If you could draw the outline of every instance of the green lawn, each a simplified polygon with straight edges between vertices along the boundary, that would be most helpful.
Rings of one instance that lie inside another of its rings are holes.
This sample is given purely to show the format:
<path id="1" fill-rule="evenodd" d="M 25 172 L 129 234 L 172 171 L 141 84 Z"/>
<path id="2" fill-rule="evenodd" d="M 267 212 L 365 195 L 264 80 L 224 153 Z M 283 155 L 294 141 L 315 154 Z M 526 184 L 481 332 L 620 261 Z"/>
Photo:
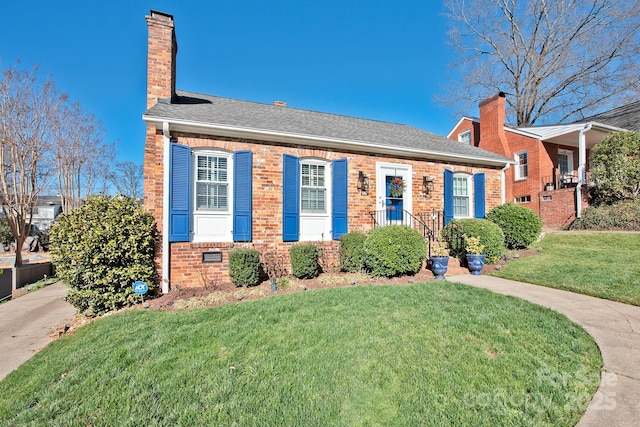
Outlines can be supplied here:
<path id="1" fill-rule="evenodd" d="M 560 314 L 524 301 L 457 284 L 434 282 L 399 286 L 359 286 L 292 293 L 207 309 L 176 312 L 130 310 L 98 320 L 51 344 L 0 383 L 0 425 L 123 426 L 237 425 L 242 426 L 319 426 L 528 425 L 572 426 L 579 420 L 598 384 L 601 359 L 597 346 L 583 330 Z"/>
<path id="2" fill-rule="evenodd" d="M 499 277 L 561 289 L 640 306 L 640 234 L 600 233 L 551 233 L 533 246 L 541 249 L 539 255 L 510 260 L 506 267 L 493 274 Z"/>

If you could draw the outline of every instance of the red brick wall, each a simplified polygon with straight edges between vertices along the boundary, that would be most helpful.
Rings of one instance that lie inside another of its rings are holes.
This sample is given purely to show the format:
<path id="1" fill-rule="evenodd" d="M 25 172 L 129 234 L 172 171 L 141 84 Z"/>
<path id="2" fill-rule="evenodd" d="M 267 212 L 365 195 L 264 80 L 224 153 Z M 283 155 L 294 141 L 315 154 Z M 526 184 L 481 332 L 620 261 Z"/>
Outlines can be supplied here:
<path id="1" fill-rule="evenodd" d="M 553 191 L 543 191 L 539 193 L 540 215 L 543 221 L 543 227 L 549 229 L 563 229 L 569 226 L 576 218 L 576 188 L 566 188 Z M 586 209 L 590 201 L 587 190 L 585 187 L 582 192 L 582 210 Z"/>
<path id="2" fill-rule="evenodd" d="M 429 212 L 433 209 L 443 211 L 443 177 L 445 168 L 458 172 L 477 173 L 483 171 L 486 175 L 486 205 L 488 210 L 500 204 L 500 168 L 481 168 L 463 164 L 447 164 L 403 158 L 397 158 L 350 152 L 341 152 L 282 145 L 261 141 L 236 139 L 172 132 L 172 140 L 194 148 L 213 148 L 231 151 L 242 149 L 253 151 L 253 241 L 249 243 L 212 242 L 206 243 L 170 243 L 170 266 L 171 285 L 184 287 L 202 286 L 206 283 L 228 281 L 228 254 L 231 249 L 242 247 L 252 247 L 261 251 L 268 250 L 280 252 L 288 264 L 288 252 L 293 243 L 282 242 L 282 155 L 286 153 L 300 157 L 314 157 L 329 161 L 342 158 L 348 158 L 348 187 L 349 231 L 368 231 L 372 226 L 372 220 L 368 213 L 376 210 L 376 162 L 412 165 L 412 190 L 413 213 Z M 163 192 L 162 182 L 163 154 L 161 132 L 149 127 L 145 155 L 145 207 L 154 213 L 161 231 Z M 327 241 L 314 243 L 325 249 L 327 267 L 337 266 L 338 241 L 330 241 L 330 235 Z M 224 263 L 202 263 L 203 251 L 222 251 Z M 361 194 L 356 187 L 359 170 L 369 177 L 370 188 L 368 194 Z M 421 193 L 422 175 L 435 178 L 433 191 L 426 196 Z M 160 252 L 156 260 L 161 267 L 162 260 Z"/>

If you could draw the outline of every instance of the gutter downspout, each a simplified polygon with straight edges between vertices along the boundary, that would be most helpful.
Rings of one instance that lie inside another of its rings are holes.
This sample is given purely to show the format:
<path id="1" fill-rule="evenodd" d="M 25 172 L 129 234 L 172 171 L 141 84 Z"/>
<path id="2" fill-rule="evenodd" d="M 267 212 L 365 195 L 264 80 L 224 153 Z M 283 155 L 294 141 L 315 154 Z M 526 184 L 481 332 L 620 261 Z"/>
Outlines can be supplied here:
<path id="1" fill-rule="evenodd" d="M 170 139 L 170 135 L 169 124 L 166 120 L 163 124 L 163 202 L 162 238 L 162 281 L 161 285 L 163 294 L 169 293 L 170 273 L 169 265 L 170 261 L 169 228 L 169 175 Z"/>
<path id="2" fill-rule="evenodd" d="M 582 214 L 582 186 L 586 184 L 586 140 L 585 133 L 591 129 L 592 125 L 593 124 L 589 123 L 579 132 L 579 164 L 577 172 L 578 172 L 578 182 L 576 188 L 576 218 L 580 218 Z"/>
<path id="3" fill-rule="evenodd" d="M 505 204 L 506 200 L 506 172 L 510 167 L 510 163 L 507 163 L 501 170 L 500 178 L 501 188 L 501 204 Z"/>

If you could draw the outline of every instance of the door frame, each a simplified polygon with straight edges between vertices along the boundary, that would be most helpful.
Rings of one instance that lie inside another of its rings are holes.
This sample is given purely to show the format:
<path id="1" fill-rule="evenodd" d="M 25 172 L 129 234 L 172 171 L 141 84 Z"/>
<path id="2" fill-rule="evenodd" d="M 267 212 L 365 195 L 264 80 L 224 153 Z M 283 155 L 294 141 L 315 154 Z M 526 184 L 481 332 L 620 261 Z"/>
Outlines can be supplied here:
<path id="1" fill-rule="evenodd" d="M 403 209 L 412 214 L 412 166 L 409 164 L 399 164 L 380 162 L 376 162 L 376 211 L 385 210 L 386 194 L 386 176 L 400 176 L 405 182 L 405 192 L 403 196 Z"/>

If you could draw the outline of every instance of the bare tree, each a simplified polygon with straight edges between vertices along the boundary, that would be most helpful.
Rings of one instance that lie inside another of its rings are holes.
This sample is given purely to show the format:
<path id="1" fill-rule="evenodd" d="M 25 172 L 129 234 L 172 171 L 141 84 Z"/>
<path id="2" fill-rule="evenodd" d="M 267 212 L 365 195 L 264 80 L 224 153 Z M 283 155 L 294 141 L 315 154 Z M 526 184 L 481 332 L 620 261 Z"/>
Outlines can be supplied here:
<path id="1" fill-rule="evenodd" d="M 505 92 L 514 117 L 509 117 L 522 127 L 539 122 L 562 122 L 568 119 L 578 119 L 599 110 L 607 109 L 638 95 L 640 88 L 637 65 L 640 58 L 640 2 L 633 0 L 534 0 L 528 1 L 506 0 L 447 0 L 451 43 L 458 49 L 459 61 L 455 66 L 460 79 L 449 91 L 454 100 L 466 104 L 464 108 L 500 91 Z"/>
<path id="2" fill-rule="evenodd" d="M 115 144 L 104 141 L 104 131 L 100 123 L 93 114 L 85 113 L 77 102 L 59 110 L 55 128 L 55 141 L 52 153 L 58 180 L 58 190 L 61 197 L 62 212 L 66 213 L 78 206 L 87 196 L 105 192 L 107 187 L 107 181 L 115 156 Z"/>
<path id="3" fill-rule="evenodd" d="M 22 266 L 21 249 L 31 229 L 32 216 L 40 189 L 45 188 L 49 170 L 46 166 L 45 155 L 51 146 L 51 133 L 60 107 L 67 99 L 66 95 L 59 93 L 52 80 L 39 81 L 36 67 L 30 73 L 11 67 L 3 70 L 0 82 L 0 195 L 2 199 L 2 210 L 9 224 L 16 242 L 15 267 Z"/>
<path id="4" fill-rule="evenodd" d="M 144 171 L 143 166 L 130 161 L 120 162 L 116 164 L 116 172 L 110 175 L 110 180 L 120 194 L 132 198 L 141 198 L 143 194 L 143 183 Z"/>

